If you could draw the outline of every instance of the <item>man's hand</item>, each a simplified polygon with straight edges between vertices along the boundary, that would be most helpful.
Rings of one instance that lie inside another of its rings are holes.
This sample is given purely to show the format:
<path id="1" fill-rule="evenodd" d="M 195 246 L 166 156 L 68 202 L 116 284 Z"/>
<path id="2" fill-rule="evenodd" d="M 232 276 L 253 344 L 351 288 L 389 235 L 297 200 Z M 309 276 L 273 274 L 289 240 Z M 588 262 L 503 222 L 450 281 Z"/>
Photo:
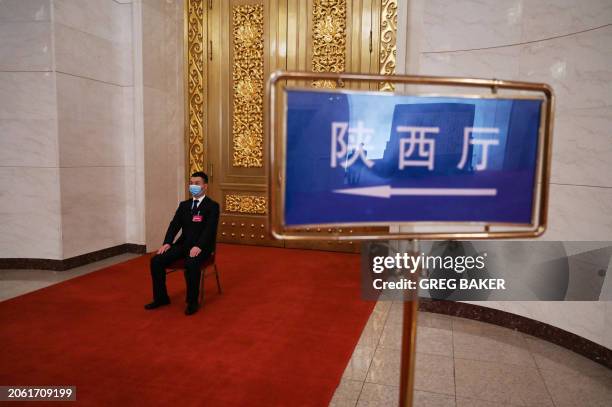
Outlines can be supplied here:
<path id="1" fill-rule="evenodd" d="M 157 252 L 157 254 L 162 254 L 168 250 L 171 246 L 170 244 L 165 244 L 159 248 Z"/>
<path id="2" fill-rule="evenodd" d="M 191 248 L 190 253 L 190 257 L 196 257 L 201 253 L 201 249 L 197 246 L 195 246 Z"/>

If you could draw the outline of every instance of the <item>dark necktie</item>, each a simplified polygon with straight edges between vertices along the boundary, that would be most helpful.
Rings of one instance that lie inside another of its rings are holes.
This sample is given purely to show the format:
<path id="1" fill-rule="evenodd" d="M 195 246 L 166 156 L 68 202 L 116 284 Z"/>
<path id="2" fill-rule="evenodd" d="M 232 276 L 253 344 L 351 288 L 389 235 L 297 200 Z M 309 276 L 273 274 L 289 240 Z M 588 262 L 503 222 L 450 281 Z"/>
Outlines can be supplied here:
<path id="1" fill-rule="evenodd" d="M 199 200 L 194 200 L 193 203 L 192 209 L 192 213 L 195 213 L 197 209 Z"/>

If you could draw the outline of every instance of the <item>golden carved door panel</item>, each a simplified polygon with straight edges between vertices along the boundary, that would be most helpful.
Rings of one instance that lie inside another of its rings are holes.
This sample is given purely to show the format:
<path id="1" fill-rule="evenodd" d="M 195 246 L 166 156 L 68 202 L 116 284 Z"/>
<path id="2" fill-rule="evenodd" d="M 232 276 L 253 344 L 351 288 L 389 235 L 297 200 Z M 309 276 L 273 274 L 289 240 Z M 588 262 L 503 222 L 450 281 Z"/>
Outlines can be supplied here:
<path id="1" fill-rule="evenodd" d="M 381 40 L 395 46 L 395 39 L 387 41 L 383 31 L 396 27 L 396 0 L 185 0 L 186 34 L 187 134 L 189 167 L 187 173 L 201 168 L 209 173 L 210 182 L 209 193 L 222 207 L 218 240 L 224 242 L 355 251 L 356 244 L 329 242 L 305 243 L 276 241 L 270 238 L 267 219 L 267 141 L 264 134 L 263 121 L 266 107 L 263 101 L 265 82 L 271 72 L 278 69 L 324 72 L 378 72 L 393 73 L 394 51 Z M 316 82 L 307 86 L 332 86 L 336 84 Z M 345 87 L 368 88 L 362 84 L 344 84 Z M 383 51 L 390 55 L 391 64 L 383 61 Z M 322 234 L 333 233 L 333 229 L 321 229 Z"/>
<path id="2" fill-rule="evenodd" d="M 286 1 L 237 0 L 213 1 L 208 17 L 209 47 L 208 96 L 207 101 L 208 125 L 209 170 L 212 174 L 211 195 L 220 202 L 222 210 L 218 240 L 224 242 L 230 242 L 282 246 L 284 242 L 272 240 L 268 234 L 266 184 L 267 159 L 265 149 L 263 114 L 264 84 L 271 71 L 281 68 L 276 59 L 279 8 L 286 7 Z"/>

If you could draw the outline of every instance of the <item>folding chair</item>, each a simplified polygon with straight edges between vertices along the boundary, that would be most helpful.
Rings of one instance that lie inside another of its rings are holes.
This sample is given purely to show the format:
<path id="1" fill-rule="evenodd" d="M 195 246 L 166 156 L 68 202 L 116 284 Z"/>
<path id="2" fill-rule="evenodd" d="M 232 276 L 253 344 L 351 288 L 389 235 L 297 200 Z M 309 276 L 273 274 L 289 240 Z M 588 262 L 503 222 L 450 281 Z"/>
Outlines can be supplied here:
<path id="1" fill-rule="evenodd" d="M 214 274 L 216 278 L 217 285 L 219 294 L 221 294 L 222 290 L 220 282 L 219 272 L 215 260 L 215 253 L 213 252 L 209 258 L 202 264 L 201 269 L 200 283 L 199 302 L 200 306 L 203 302 L 204 290 L 204 282 L 205 278 Z M 173 272 L 185 270 L 184 259 L 179 259 L 166 268 L 166 273 L 167 275 Z M 186 299 L 187 302 L 187 296 Z"/>

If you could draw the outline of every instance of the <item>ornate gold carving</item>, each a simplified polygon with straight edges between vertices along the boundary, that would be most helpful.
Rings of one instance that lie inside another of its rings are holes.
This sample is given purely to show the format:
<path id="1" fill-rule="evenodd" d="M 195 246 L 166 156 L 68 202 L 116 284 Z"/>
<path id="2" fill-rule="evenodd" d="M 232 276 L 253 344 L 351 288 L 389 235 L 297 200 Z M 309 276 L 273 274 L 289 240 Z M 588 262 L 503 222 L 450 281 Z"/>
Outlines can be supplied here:
<path id="1" fill-rule="evenodd" d="M 313 24 L 312 39 L 313 43 L 312 66 L 312 72 L 342 72 L 345 70 L 346 52 L 346 0 L 314 0 L 313 9 Z M 336 83 L 332 81 L 324 81 L 313 81 L 313 86 L 320 87 L 332 88 L 336 87 Z"/>
<path id="2" fill-rule="evenodd" d="M 227 194 L 225 197 L 225 211 L 230 212 L 256 214 L 266 214 L 266 198 L 261 196 L 251 195 L 243 195 Z"/>
<path id="3" fill-rule="evenodd" d="M 379 56 L 380 70 L 380 74 L 387 75 L 394 75 L 395 71 L 397 50 L 397 0 L 382 0 L 382 8 L 380 24 L 380 52 Z M 393 84 L 389 82 L 382 82 L 380 85 L 380 90 L 387 91 L 392 91 L 395 89 Z"/>
<path id="4" fill-rule="evenodd" d="M 203 0 L 187 0 L 187 60 L 186 65 L 187 73 L 188 125 L 189 173 L 204 170 L 204 136 L 203 132 L 204 124 L 204 30 L 204 9 Z"/>
<path id="5" fill-rule="evenodd" d="M 263 4 L 244 4 L 233 6 L 232 11 L 233 35 L 233 64 L 232 68 L 233 90 L 233 118 L 232 125 L 233 147 L 233 167 L 263 167 L 263 91 L 264 69 L 264 43 Z"/>

